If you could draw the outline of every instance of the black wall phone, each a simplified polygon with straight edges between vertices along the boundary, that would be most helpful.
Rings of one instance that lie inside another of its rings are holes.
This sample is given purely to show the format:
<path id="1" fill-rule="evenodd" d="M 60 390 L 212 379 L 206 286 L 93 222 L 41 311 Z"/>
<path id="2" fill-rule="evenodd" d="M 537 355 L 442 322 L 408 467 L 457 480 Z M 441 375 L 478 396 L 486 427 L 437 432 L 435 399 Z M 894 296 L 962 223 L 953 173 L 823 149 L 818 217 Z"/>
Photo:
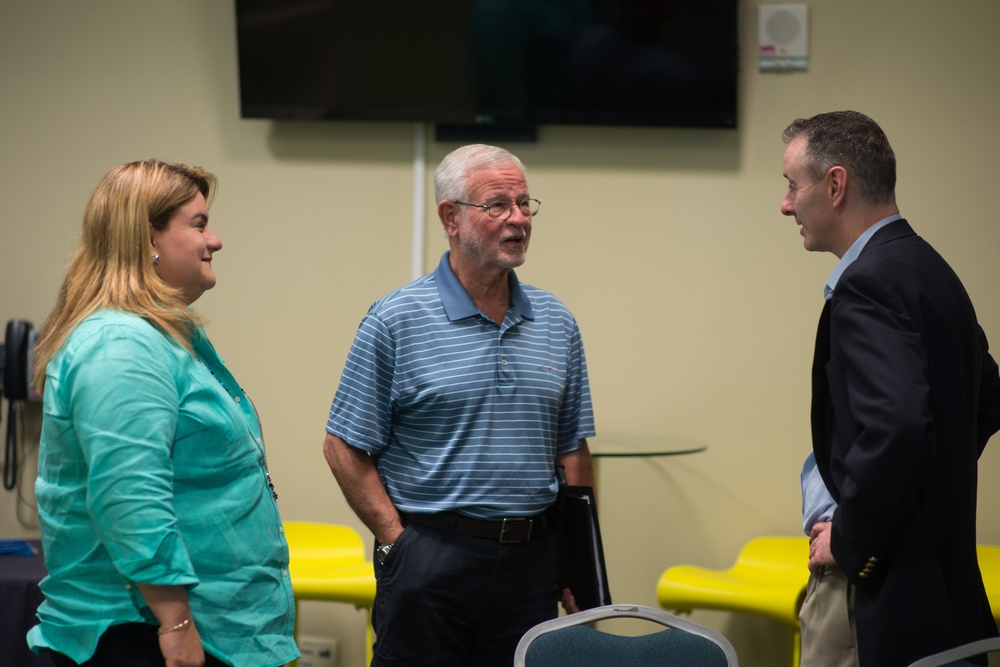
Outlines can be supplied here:
<path id="1" fill-rule="evenodd" d="M 33 353 L 36 334 L 30 321 L 22 320 L 10 320 L 7 324 L 2 358 L 3 362 L 0 389 L 2 396 L 8 399 L 7 428 L 4 447 L 3 482 L 4 489 L 11 490 L 16 487 L 18 476 L 17 421 L 16 402 L 38 397 L 31 388 Z"/>
<path id="2" fill-rule="evenodd" d="M 4 350 L 4 360 L 2 384 L 0 384 L 4 396 L 10 400 L 24 400 L 28 398 L 28 385 L 30 373 L 29 366 L 29 342 L 33 329 L 31 322 L 24 320 L 11 320 L 7 323 Z"/>

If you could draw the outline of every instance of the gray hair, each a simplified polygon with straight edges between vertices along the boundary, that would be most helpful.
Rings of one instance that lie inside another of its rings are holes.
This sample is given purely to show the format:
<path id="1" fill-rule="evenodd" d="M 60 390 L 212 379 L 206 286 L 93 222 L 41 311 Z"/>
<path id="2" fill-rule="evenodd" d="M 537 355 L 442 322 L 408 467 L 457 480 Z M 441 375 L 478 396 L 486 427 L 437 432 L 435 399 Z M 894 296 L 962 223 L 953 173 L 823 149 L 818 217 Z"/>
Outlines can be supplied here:
<path id="1" fill-rule="evenodd" d="M 801 136 L 807 140 L 803 166 L 814 180 L 821 180 L 833 166 L 841 166 L 857 181 L 862 199 L 872 204 L 891 203 L 895 201 L 896 161 L 894 153 L 884 132 L 876 122 L 864 114 L 854 111 L 837 111 L 817 115 L 807 119 L 803 118 L 796 119 L 782 132 L 782 139 L 786 144 Z"/>
<path id="2" fill-rule="evenodd" d="M 445 200 L 465 200 L 469 195 L 469 178 L 474 172 L 486 169 L 493 169 L 510 166 L 517 166 L 526 177 L 526 170 L 521 160 L 505 149 L 494 146 L 481 144 L 474 144 L 461 147 L 447 154 L 435 171 L 433 177 L 435 197 L 436 203 Z"/>

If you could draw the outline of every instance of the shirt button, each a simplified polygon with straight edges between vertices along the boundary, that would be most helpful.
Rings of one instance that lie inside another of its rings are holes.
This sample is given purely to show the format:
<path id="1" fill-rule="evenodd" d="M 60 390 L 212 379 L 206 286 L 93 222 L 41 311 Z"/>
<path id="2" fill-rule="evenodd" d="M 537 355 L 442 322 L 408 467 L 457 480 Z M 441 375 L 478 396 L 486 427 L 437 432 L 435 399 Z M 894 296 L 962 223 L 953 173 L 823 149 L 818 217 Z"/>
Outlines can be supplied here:
<path id="1" fill-rule="evenodd" d="M 282 575 L 285 577 L 289 576 L 288 575 L 288 571 L 286 570 L 282 570 Z"/>
<path id="2" fill-rule="evenodd" d="M 238 403 L 242 400 L 241 399 L 239 396 L 235 396 L 234 399 L 235 402 Z"/>
<path id="3" fill-rule="evenodd" d="M 500 363 L 502 366 L 506 366 L 507 365 L 507 361 L 506 359 L 502 359 L 500 362 Z"/>

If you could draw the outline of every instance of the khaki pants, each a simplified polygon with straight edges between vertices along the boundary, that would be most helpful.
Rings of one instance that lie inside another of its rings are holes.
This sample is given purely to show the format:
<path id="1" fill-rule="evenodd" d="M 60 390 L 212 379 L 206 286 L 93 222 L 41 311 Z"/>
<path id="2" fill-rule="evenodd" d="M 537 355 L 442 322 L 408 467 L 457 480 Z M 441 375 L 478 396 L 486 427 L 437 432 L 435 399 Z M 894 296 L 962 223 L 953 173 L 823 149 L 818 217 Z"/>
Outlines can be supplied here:
<path id="1" fill-rule="evenodd" d="M 858 662 L 854 608 L 854 587 L 838 567 L 824 567 L 820 571 L 810 574 L 805 597 L 800 613 L 801 629 L 801 667 L 858 667 Z"/>

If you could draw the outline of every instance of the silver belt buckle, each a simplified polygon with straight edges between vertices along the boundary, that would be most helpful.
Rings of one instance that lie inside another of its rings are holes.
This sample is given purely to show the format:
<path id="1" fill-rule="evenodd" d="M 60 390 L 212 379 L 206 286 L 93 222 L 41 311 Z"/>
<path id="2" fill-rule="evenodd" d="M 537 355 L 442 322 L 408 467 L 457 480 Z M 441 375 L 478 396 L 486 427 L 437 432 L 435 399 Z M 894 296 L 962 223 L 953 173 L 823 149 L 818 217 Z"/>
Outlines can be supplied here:
<path id="1" fill-rule="evenodd" d="M 533 529 L 534 519 L 530 519 L 522 517 L 516 517 L 514 518 L 504 518 L 501 523 L 501 527 L 499 543 L 506 544 L 518 543 L 528 541 L 531 539 Z M 506 539 L 506 532 L 509 524 L 521 524 L 527 522 L 528 526 L 527 535 L 522 539 Z"/>

